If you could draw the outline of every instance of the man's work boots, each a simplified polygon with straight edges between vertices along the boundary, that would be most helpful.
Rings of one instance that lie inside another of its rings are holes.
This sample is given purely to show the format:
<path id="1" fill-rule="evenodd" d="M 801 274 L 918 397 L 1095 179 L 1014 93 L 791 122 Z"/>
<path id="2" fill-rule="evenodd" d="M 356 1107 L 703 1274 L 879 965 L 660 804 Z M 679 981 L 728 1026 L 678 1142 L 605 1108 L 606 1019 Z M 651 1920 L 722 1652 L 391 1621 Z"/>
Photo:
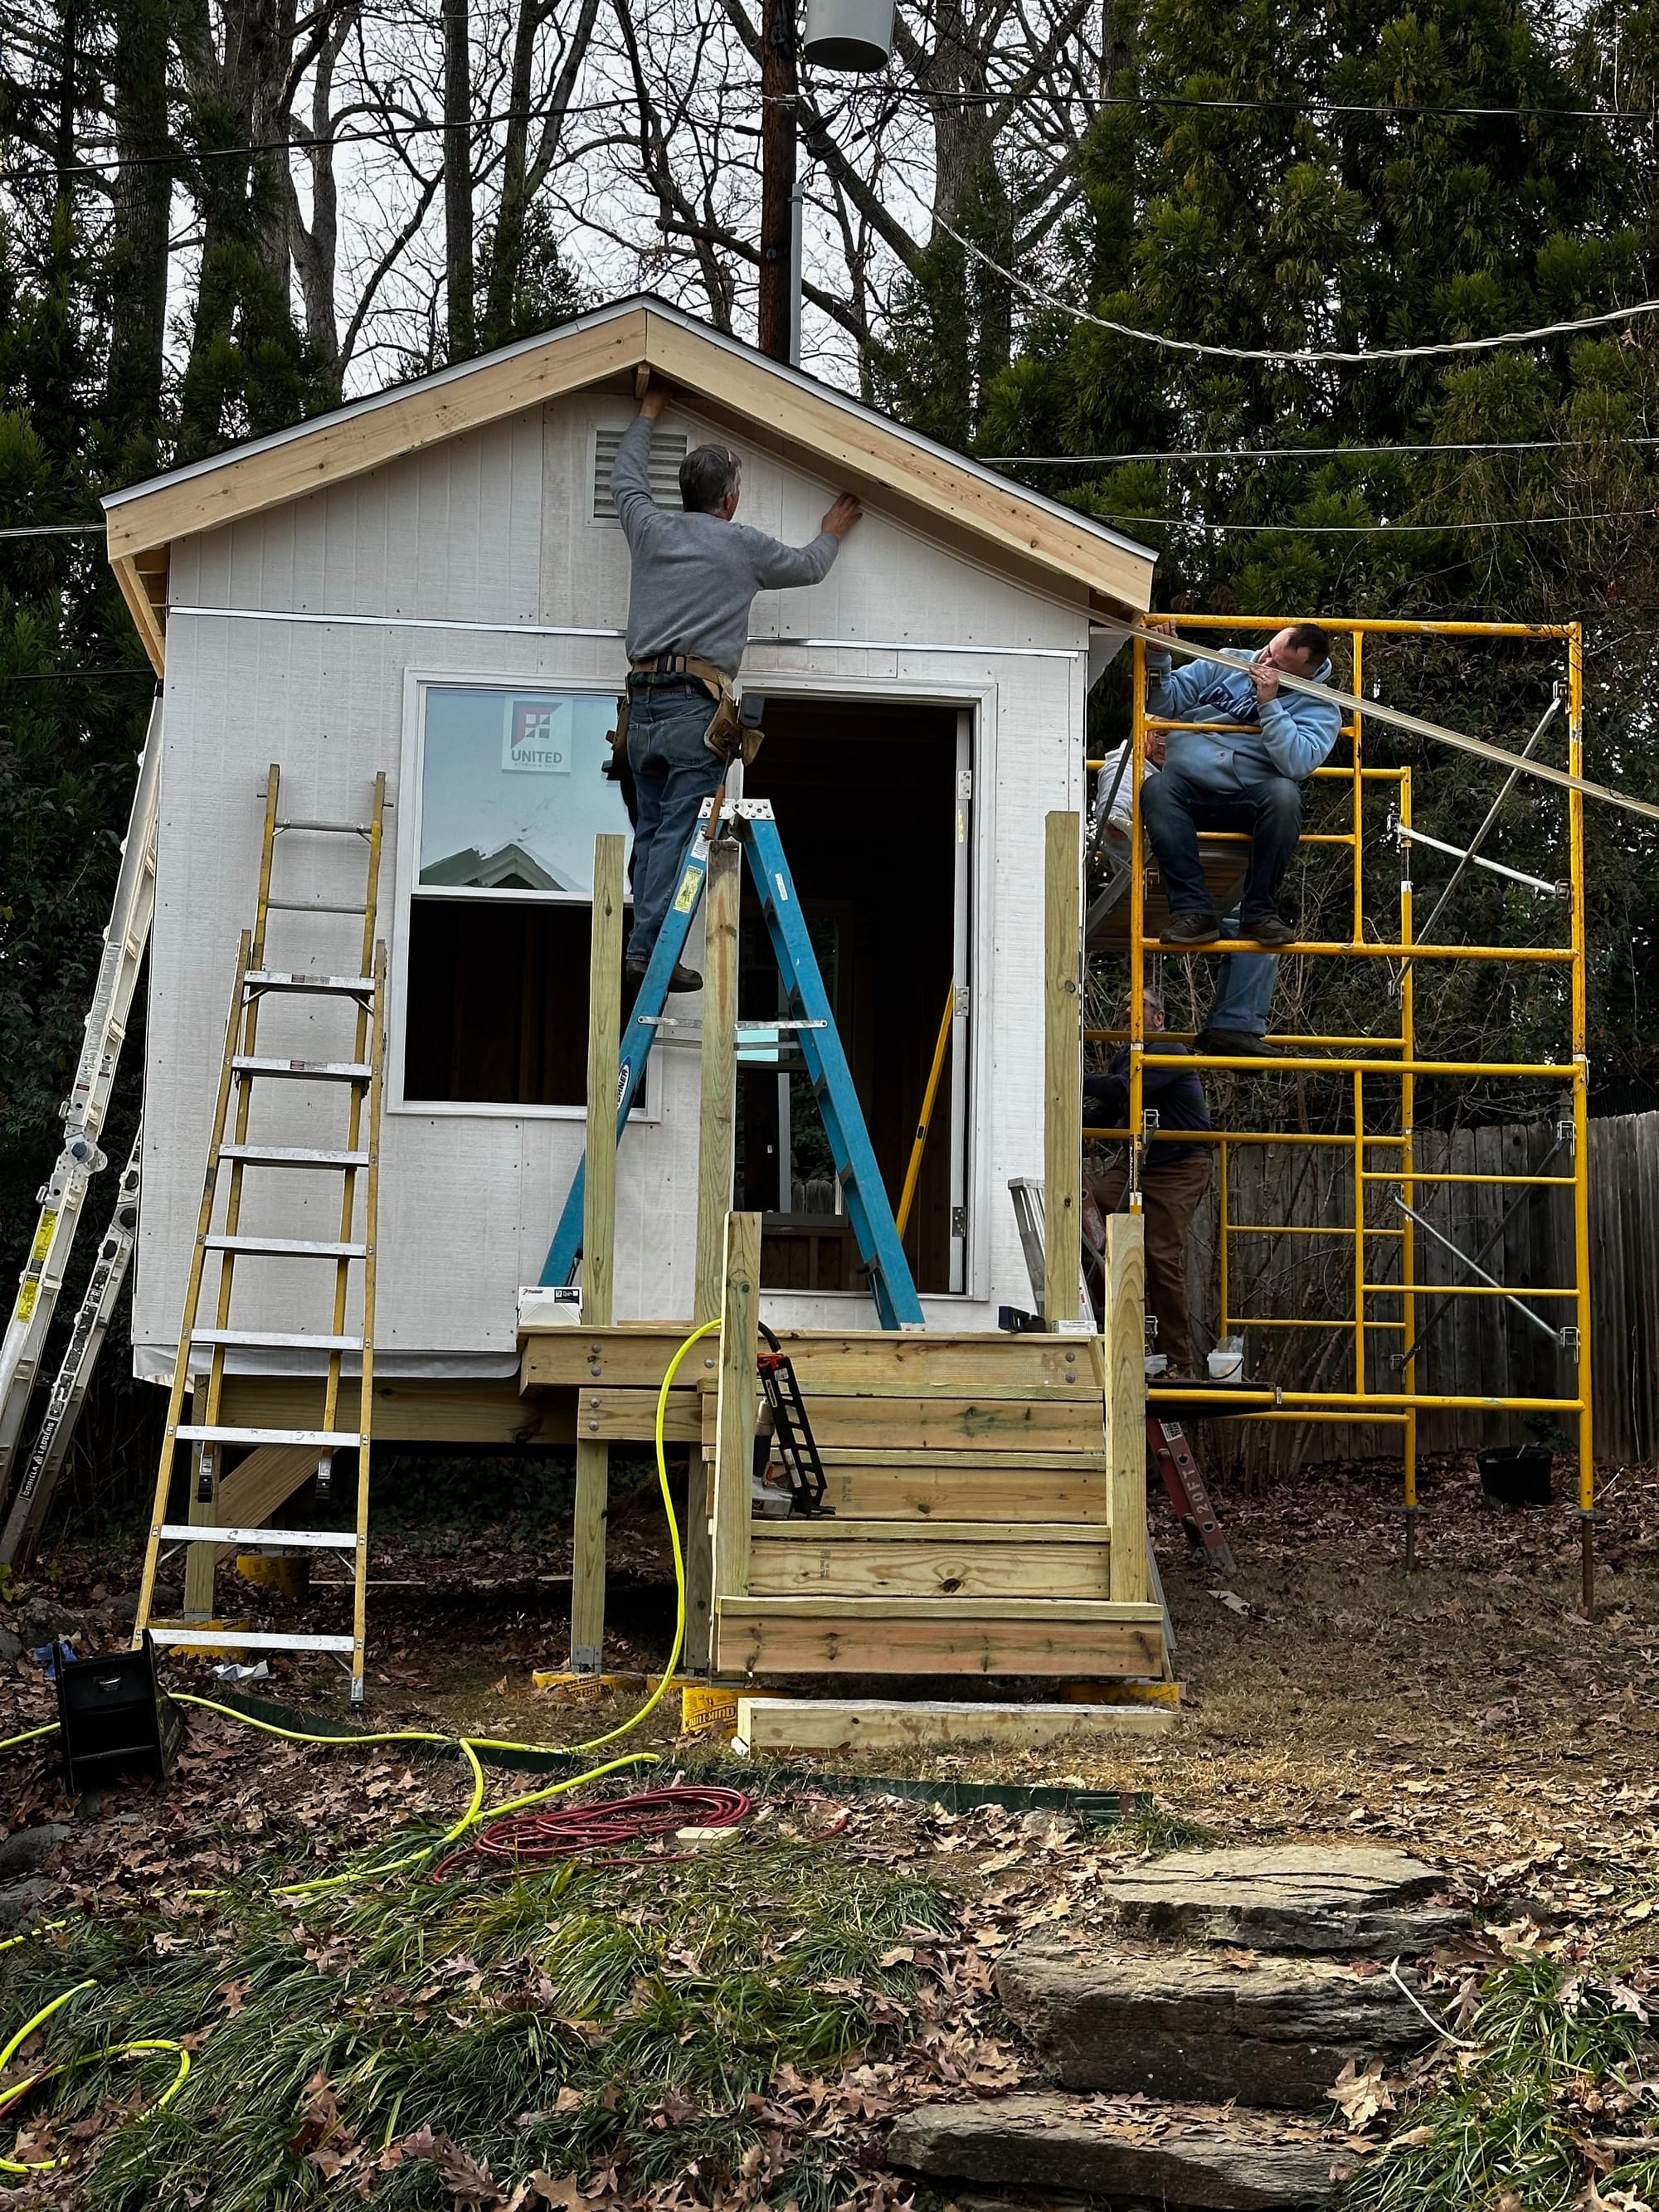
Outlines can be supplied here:
<path id="1" fill-rule="evenodd" d="M 1269 1045 L 1261 1035 L 1222 1027 L 1206 1027 L 1194 1038 L 1194 1048 L 1200 1055 L 1229 1058 L 1273 1059 L 1279 1056 L 1279 1048 Z"/>
<path id="2" fill-rule="evenodd" d="M 1164 945 L 1179 947 L 1198 947 L 1215 944 L 1220 936 L 1219 922 L 1214 914 L 1186 913 L 1171 915 L 1163 926 L 1159 940 Z"/>
<path id="3" fill-rule="evenodd" d="M 670 994 L 696 992 L 702 990 L 703 979 L 699 972 L 676 962 L 666 988 Z M 637 987 L 643 981 L 649 964 L 647 960 L 629 956 L 624 963 L 627 979 Z"/>
<path id="4" fill-rule="evenodd" d="M 1296 928 L 1284 921 L 1276 909 L 1264 909 L 1258 912 L 1241 913 L 1239 929 L 1240 939 L 1268 946 L 1280 946 L 1296 942 L 1298 932 Z"/>

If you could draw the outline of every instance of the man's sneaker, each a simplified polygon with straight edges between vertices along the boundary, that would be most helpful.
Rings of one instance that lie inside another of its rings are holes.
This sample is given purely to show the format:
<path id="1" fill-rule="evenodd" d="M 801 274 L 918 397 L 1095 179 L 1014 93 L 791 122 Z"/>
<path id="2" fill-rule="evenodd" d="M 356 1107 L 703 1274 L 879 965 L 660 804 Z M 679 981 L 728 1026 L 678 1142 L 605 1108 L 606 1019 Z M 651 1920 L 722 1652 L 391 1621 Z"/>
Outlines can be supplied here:
<path id="1" fill-rule="evenodd" d="M 1211 945 L 1218 941 L 1220 934 L 1218 920 L 1214 914 L 1186 913 L 1172 915 L 1164 924 L 1159 940 L 1164 945 L 1190 947 Z"/>
<path id="2" fill-rule="evenodd" d="M 1297 930 L 1284 921 L 1276 910 L 1264 910 L 1259 913 L 1243 913 L 1240 918 L 1240 935 L 1243 939 L 1267 945 L 1285 945 L 1297 941 Z"/>
<path id="3" fill-rule="evenodd" d="M 1201 1055 L 1231 1058 L 1244 1057 L 1273 1059 L 1280 1056 L 1278 1048 L 1268 1045 L 1262 1036 L 1224 1027 L 1206 1027 L 1194 1038 L 1195 1049 Z"/>
<path id="4" fill-rule="evenodd" d="M 669 994 L 696 992 L 702 989 L 702 974 L 677 962 L 672 970 L 667 987 Z M 636 987 L 643 981 L 649 964 L 647 960 L 629 957 L 624 963 L 626 976 Z"/>

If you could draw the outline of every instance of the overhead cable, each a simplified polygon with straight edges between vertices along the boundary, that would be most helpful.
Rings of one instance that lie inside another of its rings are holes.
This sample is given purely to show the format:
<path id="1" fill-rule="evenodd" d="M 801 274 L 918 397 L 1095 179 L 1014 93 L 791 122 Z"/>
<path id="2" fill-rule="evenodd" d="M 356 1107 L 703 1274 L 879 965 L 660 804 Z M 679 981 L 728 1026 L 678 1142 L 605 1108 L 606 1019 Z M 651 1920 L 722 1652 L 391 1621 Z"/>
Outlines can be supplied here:
<path id="1" fill-rule="evenodd" d="M 1659 436 L 1613 433 L 1606 439 L 1574 438 L 1460 442 L 1425 441 L 1316 447 L 1241 447 L 1203 449 L 1172 447 L 1160 451 L 1062 454 L 994 454 L 974 456 L 986 465 L 1003 466 L 1117 465 L 1187 461 L 1273 461 L 1385 457 L 1401 455 L 1453 455 L 1573 450 L 1605 444 L 1650 447 L 1659 444 Z"/>
<path id="2" fill-rule="evenodd" d="M 1659 517 L 1659 506 L 1629 510 L 1595 511 L 1577 514 L 1467 520 L 1340 524 L 1268 522 L 1243 523 L 1215 522 L 1201 515 L 1181 516 L 1101 513 L 1093 519 L 1121 525 L 1202 529 L 1219 533 L 1369 534 L 1437 533 L 1445 531 L 1526 529 Z"/>
<path id="3" fill-rule="evenodd" d="M 51 537 L 103 534 L 106 526 L 101 521 L 0 527 L 0 541 Z"/>
<path id="4" fill-rule="evenodd" d="M 1414 346 L 1354 350 L 1307 349 L 1248 349 L 1181 338 L 1143 330 L 1082 309 L 1001 265 L 938 215 L 934 223 L 988 268 L 1030 297 L 1080 322 L 1140 343 L 1205 357 L 1298 365 L 1364 365 L 1375 362 L 1436 358 L 1533 343 L 1557 336 L 1576 335 L 1589 329 L 1659 313 L 1659 300 L 1649 300 L 1571 320 L 1480 337 Z"/>
<path id="5" fill-rule="evenodd" d="M 1509 119 L 1566 123 L 1629 121 L 1650 126 L 1658 119 L 1650 109 L 1569 108 L 1538 105 L 1490 106 L 1376 101 L 1337 101 L 1317 94 L 1295 99 L 1141 92 L 1100 94 L 1079 92 L 1062 96 L 1091 114 L 1113 108 L 1165 108 L 1223 112 L 1306 112 L 1361 117 L 1381 122 L 1425 118 L 1475 120 Z M 359 143 L 398 145 L 415 137 L 444 135 L 454 127 L 434 118 L 372 129 L 246 142 L 211 148 L 176 147 L 157 155 L 124 155 L 62 164 L 46 162 L 0 171 L 0 183 L 22 183 L 162 165 L 182 172 L 205 161 L 278 151 L 309 152 Z M 1002 88 L 933 92 L 920 86 L 872 82 L 866 88 L 886 100 L 909 100 L 929 111 L 955 106 L 988 109 L 1008 97 Z M 617 95 L 554 108 L 509 109 L 475 118 L 467 125 L 471 138 L 501 124 L 600 114 L 638 106 L 635 96 Z M 775 94 L 722 79 L 707 88 L 720 100 L 738 94 L 757 105 L 810 106 L 820 87 Z M 723 115 L 696 118 L 706 130 L 740 129 Z"/>

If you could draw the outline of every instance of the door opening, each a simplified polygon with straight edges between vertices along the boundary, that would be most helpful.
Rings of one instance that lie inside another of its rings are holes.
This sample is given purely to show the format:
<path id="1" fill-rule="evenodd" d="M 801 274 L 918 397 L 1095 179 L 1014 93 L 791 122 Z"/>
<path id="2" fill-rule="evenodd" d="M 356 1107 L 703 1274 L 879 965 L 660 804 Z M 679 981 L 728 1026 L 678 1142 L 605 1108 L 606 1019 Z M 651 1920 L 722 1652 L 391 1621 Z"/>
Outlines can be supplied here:
<path id="1" fill-rule="evenodd" d="M 890 1202 L 897 1209 L 948 994 L 963 983 L 966 817 L 960 766 L 967 719 L 955 706 L 772 697 L 767 699 L 764 744 L 744 778 L 747 795 L 771 801 Z M 865 1287 L 811 1086 L 786 1033 L 775 1044 L 744 1045 L 738 1070 L 736 1204 L 763 1214 L 762 1285 L 779 1290 L 859 1291 Z M 921 1175 L 903 1242 L 918 1291 L 936 1293 L 963 1288 L 965 1114 L 958 1097 L 966 1061 L 959 1018 L 932 1114 Z M 778 977 L 753 890 L 745 880 L 741 926 L 740 1018 L 762 1023 L 781 1012 Z"/>

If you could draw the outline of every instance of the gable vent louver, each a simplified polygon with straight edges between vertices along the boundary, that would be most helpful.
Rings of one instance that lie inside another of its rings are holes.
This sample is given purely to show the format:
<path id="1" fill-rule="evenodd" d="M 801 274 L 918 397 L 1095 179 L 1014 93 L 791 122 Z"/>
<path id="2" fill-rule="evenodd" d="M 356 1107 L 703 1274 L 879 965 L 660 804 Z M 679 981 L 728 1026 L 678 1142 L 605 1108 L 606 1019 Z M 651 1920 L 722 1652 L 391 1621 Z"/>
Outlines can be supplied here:
<path id="1" fill-rule="evenodd" d="M 652 494 L 659 504 L 678 511 L 681 505 L 678 471 L 688 451 L 688 439 L 684 432 L 657 432 L 653 433 L 649 465 L 649 479 Z M 592 514 L 594 520 L 616 522 L 617 517 L 610 490 L 611 471 L 625 426 L 601 426 L 597 429 Z"/>

